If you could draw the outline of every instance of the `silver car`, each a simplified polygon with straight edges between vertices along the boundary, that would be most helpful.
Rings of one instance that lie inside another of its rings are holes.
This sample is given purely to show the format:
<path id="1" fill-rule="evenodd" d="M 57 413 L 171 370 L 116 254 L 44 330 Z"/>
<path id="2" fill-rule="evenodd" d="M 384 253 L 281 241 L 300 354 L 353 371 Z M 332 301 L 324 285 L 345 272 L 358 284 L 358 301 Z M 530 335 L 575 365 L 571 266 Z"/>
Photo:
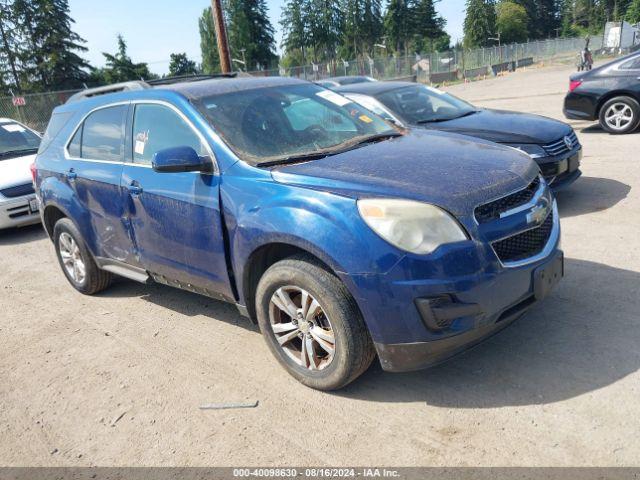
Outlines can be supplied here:
<path id="1" fill-rule="evenodd" d="M 38 204 L 33 187 L 31 170 L 41 139 L 40 135 L 17 121 L 5 118 L 0 118 L 0 229 L 39 223 Z"/>

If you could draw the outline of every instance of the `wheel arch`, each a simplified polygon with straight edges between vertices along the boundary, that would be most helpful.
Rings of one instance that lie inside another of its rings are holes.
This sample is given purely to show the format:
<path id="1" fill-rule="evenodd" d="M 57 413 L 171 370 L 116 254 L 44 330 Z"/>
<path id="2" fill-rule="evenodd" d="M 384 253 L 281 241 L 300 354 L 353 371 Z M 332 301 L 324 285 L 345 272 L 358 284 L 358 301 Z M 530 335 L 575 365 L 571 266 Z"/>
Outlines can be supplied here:
<path id="1" fill-rule="evenodd" d="M 596 109 L 596 118 L 599 119 L 602 108 L 608 101 L 614 98 L 619 97 L 627 97 L 631 98 L 640 104 L 640 97 L 636 94 L 629 91 L 624 90 L 622 91 L 617 91 L 609 92 L 601 97 L 598 102 Z"/>
<path id="2" fill-rule="evenodd" d="M 338 272 L 340 271 L 336 264 L 331 259 L 323 258 L 325 256 L 293 242 L 276 241 L 264 244 L 253 250 L 246 260 L 241 279 L 241 299 L 245 304 L 250 318 L 255 321 L 256 317 L 255 304 L 255 295 L 258 283 L 269 267 L 282 260 L 296 256 L 304 256 L 343 281 Z M 352 291 L 349 286 L 345 285 L 350 292 Z"/>

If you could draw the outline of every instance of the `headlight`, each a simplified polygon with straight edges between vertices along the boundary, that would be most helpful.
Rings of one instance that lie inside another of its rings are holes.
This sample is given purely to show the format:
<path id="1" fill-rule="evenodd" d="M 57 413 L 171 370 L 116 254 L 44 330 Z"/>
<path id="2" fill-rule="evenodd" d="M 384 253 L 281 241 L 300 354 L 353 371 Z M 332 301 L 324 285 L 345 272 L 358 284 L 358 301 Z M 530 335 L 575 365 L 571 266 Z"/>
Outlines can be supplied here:
<path id="1" fill-rule="evenodd" d="M 510 144 L 506 145 L 522 151 L 529 155 L 533 158 L 540 158 L 548 156 L 546 152 L 540 145 L 532 144 Z"/>
<path id="2" fill-rule="evenodd" d="M 417 254 L 429 254 L 444 244 L 467 240 L 468 237 L 456 220 L 445 211 L 433 205 L 414 201 L 394 199 L 364 199 L 358 201 L 358 208 L 361 216 L 370 228 L 381 237 L 393 245 L 403 250 Z"/>

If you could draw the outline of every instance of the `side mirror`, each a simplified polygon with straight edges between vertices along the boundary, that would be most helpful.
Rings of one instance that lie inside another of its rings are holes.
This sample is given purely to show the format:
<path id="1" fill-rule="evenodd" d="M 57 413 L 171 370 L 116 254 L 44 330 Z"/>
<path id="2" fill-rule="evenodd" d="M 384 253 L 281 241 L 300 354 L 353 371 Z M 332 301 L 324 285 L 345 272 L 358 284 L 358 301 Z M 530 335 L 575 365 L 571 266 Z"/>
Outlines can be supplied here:
<path id="1" fill-rule="evenodd" d="M 212 160 L 207 156 L 199 156 L 193 148 L 186 146 L 180 146 L 161 150 L 155 153 L 152 159 L 152 166 L 153 170 L 162 173 L 193 172 L 211 172 L 213 167 Z"/>

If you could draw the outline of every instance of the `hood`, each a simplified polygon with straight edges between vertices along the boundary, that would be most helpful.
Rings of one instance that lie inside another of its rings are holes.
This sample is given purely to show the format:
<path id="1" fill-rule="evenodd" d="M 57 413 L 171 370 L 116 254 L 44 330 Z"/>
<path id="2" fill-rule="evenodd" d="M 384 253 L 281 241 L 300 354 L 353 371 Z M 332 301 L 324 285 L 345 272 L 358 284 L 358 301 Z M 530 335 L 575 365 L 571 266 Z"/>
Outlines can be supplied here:
<path id="1" fill-rule="evenodd" d="M 0 189 L 8 188 L 14 186 L 33 182 L 30 169 L 30 165 L 34 162 L 36 155 L 25 156 L 7 159 L 0 159 Z"/>
<path id="2" fill-rule="evenodd" d="M 400 137 L 322 159 L 301 164 L 278 166 L 271 172 L 275 181 L 328 191 L 355 198 L 370 197 L 380 197 L 412 199 L 437 205 L 458 216 L 469 215 L 476 206 L 527 186 L 539 172 L 537 165 L 528 156 L 513 149 L 459 135 L 431 131 L 415 130 Z"/>
<path id="3" fill-rule="evenodd" d="M 444 122 L 425 124 L 425 128 L 467 135 L 499 143 L 521 143 L 545 145 L 559 140 L 571 132 L 571 127 L 559 121 L 536 115 L 498 110 L 480 110 L 479 112 L 465 117 Z"/>

